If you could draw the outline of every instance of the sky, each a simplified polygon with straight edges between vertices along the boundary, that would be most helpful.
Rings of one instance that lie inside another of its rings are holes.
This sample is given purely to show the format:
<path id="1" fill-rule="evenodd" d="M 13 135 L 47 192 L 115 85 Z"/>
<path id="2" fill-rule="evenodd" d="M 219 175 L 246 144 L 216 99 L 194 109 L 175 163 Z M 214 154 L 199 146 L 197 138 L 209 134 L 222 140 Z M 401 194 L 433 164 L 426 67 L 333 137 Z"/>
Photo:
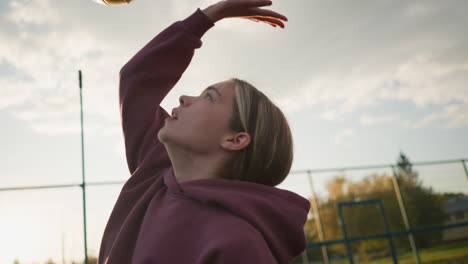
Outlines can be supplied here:
<path id="1" fill-rule="evenodd" d="M 271 98 L 284 112 L 290 123 L 295 144 L 293 171 L 312 169 L 394 163 L 401 150 L 413 161 L 468 159 L 468 36 L 466 32 L 468 3 L 464 1 L 360 1 L 275 0 L 270 8 L 289 17 L 285 29 L 273 28 L 267 25 L 240 19 L 231 19 L 218 22 L 203 38 L 203 46 L 196 51 L 191 64 L 176 86 L 161 104 L 166 110 L 178 106 L 178 97 L 183 94 L 196 95 L 211 84 L 233 77 L 247 80 Z M 81 179 L 81 156 L 78 69 L 83 71 L 83 90 L 85 138 L 85 168 L 87 182 L 123 181 L 129 177 L 124 151 L 118 104 L 118 73 L 121 67 L 144 45 L 166 27 L 215 2 L 210 0 L 182 0 L 178 1 L 136 0 L 129 5 L 109 7 L 97 4 L 90 0 L 1 0 L 0 5 L 0 145 L 0 188 L 22 186 L 80 183 Z M 80 259 L 83 245 L 81 226 L 82 219 L 81 193 L 79 188 L 0 192 L 0 264 L 11 263 L 17 258 L 26 263 L 43 262 L 50 256 L 56 261 Z M 88 187 L 87 193 L 89 246 L 92 254 L 97 254 L 103 230 L 121 186 Z M 427 185 L 445 191 L 468 191 L 468 184 L 459 163 L 418 169 Z M 310 195 L 305 174 L 292 174 L 280 187 L 294 191 L 306 197 Z M 318 193 L 323 192 L 325 184 L 336 172 L 314 177 Z M 355 179 L 372 172 L 363 171 L 348 174 Z"/>

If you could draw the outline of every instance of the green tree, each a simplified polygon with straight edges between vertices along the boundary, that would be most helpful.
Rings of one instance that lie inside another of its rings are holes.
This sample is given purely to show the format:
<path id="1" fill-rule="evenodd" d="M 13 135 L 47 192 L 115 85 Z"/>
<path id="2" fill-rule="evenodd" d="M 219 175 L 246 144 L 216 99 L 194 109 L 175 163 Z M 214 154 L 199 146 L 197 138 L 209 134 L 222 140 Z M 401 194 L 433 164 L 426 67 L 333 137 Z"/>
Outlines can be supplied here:
<path id="1" fill-rule="evenodd" d="M 397 169 L 395 173 L 397 175 L 395 175 L 400 186 L 420 186 L 423 184 L 419 181 L 418 177 L 418 173 L 412 169 L 412 165 L 408 157 L 402 152 L 400 152 L 397 162 Z"/>
<path id="2" fill-rule="evenodd" d="M 337 203 L 347 201 L 360 201 L 374 199 L 380 199 L 383 204 L 384 210 L 388 220 L 390 231 L 401 231 L 405 229 L 400 209 L 392 181 L 393 175 L 384 174 L 370 174 L 360 181 L 356 182 L 349 181 L 344 174 L 337 175 L 326 185 L 329 195 L 327 200 L 320 203 L 320 212 L 325 233 L 326 240 L 343 238 L 342 232 L 337 213 Z M 394 172 L 404 200 L 412 227 L 418 227 L 442 224 L 445 219 L 442 207 L 444 200 L 441 195 L 437 194 L 430 188 L 424 187 L 406 154 L 400 153 Z M 374 203 L 370 205 L 362 205 L 344 208 L 344 215 L 347 232 L 349 237 L 379 234 L 384 232 L 383 220 L 378 209 Z M 352 244 L 353 251 L 370 257 L 390 254 L 387 239 L 356 242 Z M 419 247 L 426 247 L 440 240 L 440 233 L 431 233 L 416 236 L 416 242 Z M 409 249 L 409 244 L 405 236 L 394 237 L 394 242 L 397 248 Z M 345 247 L 341 245 L 334 245 L 329 248 L 335 254 L 345 254 Z M 309 229 L 316 228 L 310 225 Z"/>
<path id="3" fill-rule="evenodd" d="M 445 201 L 444 194 L 438 194 L 434 192 L 432 188 L 423 186 L 423 182 L 420 180 L 417 172 L 413 170 L 411 162 L 404 153 L 401 152 L 398 160 L 396 173 L 397 181 L 400 187 L 401 193 L 406 206 L 410 223 L 413 228 L 417 228 L 443 224 L 445 217 L 443 210 L 443 205 Z M 433 232 L 419 235 L 415 237 L 418 246 L 424 248 L 440 241 L 441 239 L 441 232 Z"/>

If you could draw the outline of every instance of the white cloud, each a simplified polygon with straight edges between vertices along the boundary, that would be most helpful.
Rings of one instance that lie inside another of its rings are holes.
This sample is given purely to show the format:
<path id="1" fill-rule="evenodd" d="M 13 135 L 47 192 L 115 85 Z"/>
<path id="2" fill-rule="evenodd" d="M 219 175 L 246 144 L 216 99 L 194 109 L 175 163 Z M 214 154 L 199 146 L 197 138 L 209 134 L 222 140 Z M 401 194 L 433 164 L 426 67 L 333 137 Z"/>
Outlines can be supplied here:
<path id="1" fill-rule="evenodd" d="M 463 28 L 468 19 L 458 10 L 465 5 L 455 1 L 445 2 L 436 1 L 412 2 L 395 1 L 366 3 L 368 8 L 357 11 L 349 4 L 340 3 L 341 7 L 331 8 L 333 3 L 314 3 L 331 11 L 327 15 L 331 17 L 321 23 L 325 28 L 324 32 L 311 25 L 314 38 L 303 37 L 309 48 L 301 48 L 303 41 L 297 43 L 296 50 L 303 55 L 308 67 L 298 67 L 297 72 L 308 68 L 308 74 L 298 75 L 304 79 L 292 95 L 293 99 L 284 99 L 284 103 L 297 104 L 287 109 L 298 110 L 305 107 L 320 110 L 319 116 L 325 120 L 336 120 L 345 118 L 359 110 L 386 104 L 394 100 L 410 103 L 420 108 L 428 108 L 427 115 L 433 118 L 421 118 L 427 120 L 434 120 L 434 115 L 443 115 L 452 120 L 452 126 L 466 126 L 464 115 L 462 111 L 453 111 L 450 117 L 442 113 L 432 113 L 443 106 L 456 102 L 463 106 L 468 105 L 468 58 L 467 54 L 468 40 Z M 368 119 L 364 122 L 376 122 L 375 116 L 372 121 Z M 395 113 L 385 114 L 391 116 L 397 114 L 395 108 Z M 289 91 L 283 96 L 291 96 Z M 432 122 L 419 122 L 426 125 Z M 420 121 L 411 119 L 410 123 Z"/>
<path id="2" fill-rule="evenodd" d="M 417 57 L 399 66 L 394 78 L 404 83 L 405 85 L 397 88 L 393 94 L 388 93 L 387 97 L 405 100 L 410 100 L 419 106 L 425 106 L 429 104 L 445 104 L 456 99 L 468 104 L 468 87 L 466 84 L 468 80 L 468 61 L 461 63 L 450 63 L 438 61 L 434 58 L 421 57 Z"/>
<path id="3" fill-rule="evenodd" d="M 117 79 L 119 66 L 123 64 L 122 58 L 116 55 L 123 53 L 119 45 L 113 45 L 96 37 L 95 33 L 76 27 L 67 28 L 67 22 L 66 17 L 71 14 L 60 14 L 60 7 L 49 1 L 42 1 L 24 5 L 23 10 L 16 2 L 12 2 L 9 18 L 19 17 L 15 14 L 24 14 L 40 5 L 37 16 L 49 16 L 49 12 L 40 12 L 42 8 L 61 15 L 57 18 L 65 24 L 49 25 L 50 20 L 37 18 L 32 21 L 12 20 L 14 24 L 3 23 L 17 28 L 20 32 L 19 37 L 0 33 L 0 39 L 7 40 L 0 43 L 0 54 L 5 64 L 16 70 L 9 76 L 4 76 L 0 79 L 1 91 L 0 108 L 10 108 L 14 116 L 29 123 L 34 130 L 43 133 L 51 134 L 78 133 L 79 129 L 79 103 L 78 70 L 82 68 L 84 81 L 83 96 L 85 117 L 90 117 L 87 124 L 88 128 L 99 127 L 102 122 L 111 125 L 113 129 L 118 129 Z M 35 22 L 34 26 L 22 25 Z M 103 128 L 95 131 L 105 133 Z M 18 78 L 24 74 L 29 78 Z"/>
<path id="4" fill-rule="evenodd" d="M 351 128 L 347 128 L 337 134 L 335 137 L 335 142 L 337 145 L 341 145 L 345 143 L 352 135 L 353 134 L 353 130 Z"/>
<path id="5" fill-rule="evenodd" d="M 4 79 L 0 79 L 0 109 L 14 106 L 23 104 L 28 98 L 28 96 L 26 93 L 22 92 L 28 89 L 27 85 L 20 83 L 21 84 L 16 84 L 12 82 L 8 81 Z"/>
<path id="6" fill-rule="evenodd" d="M 7 15 L 7 18 L 13 22 L 20 24 L 26 23 L 27 24 L 42 24 L 55 23 L 59 22 L 59 17 L 56 9 L 50 8 L 51 4 L 54 4 L 49 0 L 11 0 L 10 3 L 10 11 Z"/>
<path id="7" fill-rule="evenodd" d="M 378 116 L 366 114 L 365 114 L 360 118 L 360 122 L 365 125 L 371 125 L 387 123 L 395 122 L 400 120 L 399 116 L 395 114 L 393 115 L 382 115 Z"/>
<path id="8" fill-rule="evenodd" d="M 424 127 L 436 122 L 440 123 L 440 126 L 447 129 L 468 126 L 468 105 L 464 104 L 455 104 L 451 105 L 448 105 L 443 108 L 442 112 L 433 113 L 425 116 L 425 117 L 412 125 L 413 128 L 419 128 Z"/>

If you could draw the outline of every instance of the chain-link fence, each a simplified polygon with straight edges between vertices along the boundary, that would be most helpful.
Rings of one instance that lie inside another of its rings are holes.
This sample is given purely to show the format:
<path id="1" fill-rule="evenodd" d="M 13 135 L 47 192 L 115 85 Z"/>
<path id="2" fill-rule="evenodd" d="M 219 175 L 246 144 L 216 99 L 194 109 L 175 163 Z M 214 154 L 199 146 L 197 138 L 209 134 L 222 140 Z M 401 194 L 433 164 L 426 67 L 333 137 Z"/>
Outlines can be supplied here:
<path id="1" fill-rule="evenodd" d="M 298 263 L 468 263 L 468 242 L 468 173 L 465 159 L 411 163 L 400 160 L 398 164 L 298 171 L 294 171 L 280 187 L 292 190 L 310 199 L 312 208 L 305 227 L 308 249 L 294 260 Z M 3 249 L 20 259 L 33 261 L 34 256 L 46 253 L 56 262 L 69 263 L 84 263 L 85 256 L 89 256 L 88 263 L 94 263 L 98 253 L 100 241 L 107 219 L 124 182 L 81 183 L 65 185 L 31 186 L 0 188 L 1 235 L 0 240 Z M 88 242 L 85 247 L 85 235 L 82 227 L 84 214 L 88 225 L 86 234 Z"/>

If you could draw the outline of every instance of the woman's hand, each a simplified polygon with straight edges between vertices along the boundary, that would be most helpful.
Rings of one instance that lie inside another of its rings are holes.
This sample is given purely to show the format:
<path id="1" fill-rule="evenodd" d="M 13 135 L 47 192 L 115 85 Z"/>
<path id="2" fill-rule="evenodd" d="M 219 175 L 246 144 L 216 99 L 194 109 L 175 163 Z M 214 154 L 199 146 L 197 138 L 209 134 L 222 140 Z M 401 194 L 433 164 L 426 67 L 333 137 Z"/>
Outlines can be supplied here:
<path id="1" fill-rule="evenodd" d="M 270 10 L 258 8 L 265 6 L 270 6 L 272 3 L 272 1 L 260 0 L 225 0 L 221 1 L 202 10 L 213 23 L 222 19 L 227 18 L 242 18 L 252 20 L 258 22 L 263 22 L 269 24 L 274 27 L 279 26 L 284 29 L 284 25 L 282 21 L 287 21 L 286 17 L 280 14 Z"/>

